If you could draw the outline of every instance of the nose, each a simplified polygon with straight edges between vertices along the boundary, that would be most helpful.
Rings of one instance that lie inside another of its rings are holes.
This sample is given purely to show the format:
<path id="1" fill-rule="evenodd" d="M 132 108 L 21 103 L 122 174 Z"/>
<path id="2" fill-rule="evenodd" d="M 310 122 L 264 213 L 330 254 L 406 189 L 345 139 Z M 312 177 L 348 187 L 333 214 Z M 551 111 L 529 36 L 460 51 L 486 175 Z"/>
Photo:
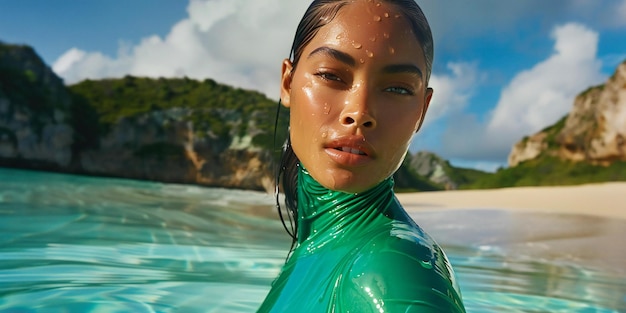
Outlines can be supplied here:
<path id="1" fill-rule="evenodd" d="M 351 127 L 352 126 L 360 127 L 368 129 L 372 129 L 376 127 L 376 120 L 370 110 L 370 103 L 366 92 L 357 92 L 352 93 L 350 96 L 346 98 L 344 107 L 341 113 L 340 120 L 342 125 Z"/>

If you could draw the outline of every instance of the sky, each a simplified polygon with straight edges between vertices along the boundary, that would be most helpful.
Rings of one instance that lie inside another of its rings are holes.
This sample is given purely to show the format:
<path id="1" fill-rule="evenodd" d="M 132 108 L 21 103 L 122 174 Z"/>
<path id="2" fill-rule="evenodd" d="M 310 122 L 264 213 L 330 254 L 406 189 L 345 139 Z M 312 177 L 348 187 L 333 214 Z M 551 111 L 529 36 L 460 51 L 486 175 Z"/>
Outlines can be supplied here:
<path id="1" fill-rule="evenodd" d="M 431 24 L 435 42 L 435 59 L 430 85 L 435 91 L 424 126 L 413 140 L 410 151 L 431 151 L 450 161 L 454 165 L 491 171 L 507 165 L 507 158 L 515 142 L 553 124 L 570 111 L 576 96 L 589 87 L 603 83 L 626 58 L 626 0 L 472 0 L 417 0 Z M 297 24 L 310 1 L 293 0 L 0 0 L 0 42 L 31 45 L 48 65 L 69 85 L 87 78 L 94 79 L 129 75 L 155 77 L 188 77 L 198 79 L 210 78 L 229 85 L 262 92 L 272 99 L 278 99 L 281 61 L 288 56 Z"/>

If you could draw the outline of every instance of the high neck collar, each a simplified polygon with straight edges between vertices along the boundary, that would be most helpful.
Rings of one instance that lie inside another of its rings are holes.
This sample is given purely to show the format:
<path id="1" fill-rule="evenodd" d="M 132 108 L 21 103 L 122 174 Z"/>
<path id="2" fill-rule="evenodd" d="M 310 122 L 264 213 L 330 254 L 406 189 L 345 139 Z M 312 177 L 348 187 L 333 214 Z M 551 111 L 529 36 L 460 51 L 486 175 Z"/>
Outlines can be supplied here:
<path id="1" fill-rule="evenodd" d="M 315 241 L 317 245 L 322 244 L 323 238 L 336 238 L 345 233 L 359 230 L 364 230 L 376 220 L 384 218 L 390 206 L 394 202 L 393 181 L 391 177 L 384 180 L 374 187 L 361 193 L 347 193 L 328 189 L 324 187 L 313 178 L 301 164 L 298 179 L 298 240 L 300 244 L 315 237 L 322 237 Z"/>

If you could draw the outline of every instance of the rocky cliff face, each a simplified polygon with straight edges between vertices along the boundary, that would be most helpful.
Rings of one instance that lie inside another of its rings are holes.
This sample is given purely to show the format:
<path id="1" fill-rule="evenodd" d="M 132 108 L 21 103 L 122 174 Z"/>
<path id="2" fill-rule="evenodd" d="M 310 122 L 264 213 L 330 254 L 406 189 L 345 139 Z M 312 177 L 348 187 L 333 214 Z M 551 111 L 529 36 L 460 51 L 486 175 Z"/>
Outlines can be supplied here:
<path id="1" fill-rule="evenodd" d="M 626 61 L 617 68 L 613 76 L 603 85 L 591 88 L 579 95 L 576 99 L 572 111 L 560 122 L 517 143 L 513 148 L 509 156 L 509 166 L 513 167 L 521 162 L 536 158 L 542 155 L 556 156 L 564 160 L 569 160 L 578 162 L 585 161 L 593 164 L 608 165 L 616 161 L 626 161 Z"/>
<path id="2" fill-rule="evenodd" d="M 36 54 L 32 48 L 26 46 L 6 45 L 0 43 L 0 159 L 6 163 L 29 164 L 34 167 L 41 167 L 62 168 L 70 165 L 72 155 L 73 131 L 71 124 L 70 97 L 62 82 Z"/>
<path id="3" fill-rule="evenodd" d="M 527 137 L 515 144 L 508 158 L 508 162 L 509 166 L 513 167 L 517 165 L 522 162 L 533 159 L 540 156 L 548 147 L 546 140 L 547 136 L 547 132 L 542 131 L 529 137 Z"/>
<path id="4" fill-rule="evenodd" d="M 618 67 L 614 74 L 603 87 L 592 88 L 586 93 L 577 98 L 573 110 L 568 117 L 562 130 L 555 141 L 560 144 L 559 155 L 564 158 L 575 160 L 589 160 L 603 164 L 607 164 L 617 160 L 626 161 L 626 61 Z"/>
<path id="5" fill-rule="evenodd" d="M 458 183 L 451 178 L 447 172 L 451 168 L 448 162 L 433 153 L 425 151 L 421 151 L 410 156 L 410 167 L 415 170 L 418 175 L 425 177 L 432 182 L 441 186 L 448 190 L 458 188 Z"/>
<path id="6" fill-rule="evenodd" d="M 273 190 L 272 159 L 268 152 L 245 143 L 246 141 L 234 136 L 225 138 L 206 136 L 197 136 L 193 123 L 184 117 L 194 114 L 194 110 L 182 109 L 173 109 L 166 111 L 158 111 L 129 118 L 124 118 L 114 124 L 111 130 L 101 138 L 99 147 L 82 151 L 79 156 L 80 168 L 89 173 L 94 174 L 179 183 L 191 183 L 209 186 L 258 190 Z"/>
<path id="7" fill-rule="evenodd" d="M 453 166 L 450 162 L 431 152 L 425 151 L 421 151 L 414 154 L 408 153 L 402 166 L 406 167 L 417 176 L 428 181 L 435 189 L 427 189 L 423 188 L 420 190 L 452 190 L 466 188 L 479 180 L 492 175 L 491 173 L 484 172 L 479 170 L 464 168 Z M 407 172 L 402 167 L 398 172 Z"/>
<path id="8" fill-rule="evenodd" d="M 269 152 L 252 144 L 251 138 L 260 132 L 253 120 L 246 125 L 246 134 L 237 133 L 235 126 L 230 133 L 217 135 L 206 129 L 197 125 L 190 119 L 198 110 L 179 108 L 152 111 L 121 118 L 107 126 L 105 131 L 99 131 L 98 118 L 86 102 L 80 102 L 62 82 L 30 47 L 0 44 L 0 166 L 22 167 L 67 172 L 122 177 L 180 183 L 194 183 L 208 186 L 260 190 L 273 190 L 272 158 Z M 201 112 L 228 125 L 241 123 L 240 113 L 226 109 Z M 85 134 L 84 129 L 94 130 Z"/>

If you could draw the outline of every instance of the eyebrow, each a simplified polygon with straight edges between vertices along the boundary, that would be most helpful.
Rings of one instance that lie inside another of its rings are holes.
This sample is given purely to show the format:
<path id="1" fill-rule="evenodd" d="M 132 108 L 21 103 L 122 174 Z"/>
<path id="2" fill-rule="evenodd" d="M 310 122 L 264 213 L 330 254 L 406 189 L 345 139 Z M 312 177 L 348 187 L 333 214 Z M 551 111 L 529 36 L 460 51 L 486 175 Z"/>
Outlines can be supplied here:
<path id="1" fill-rule="evenodd" d="M 356 61 L 353 57 L 346 53 L 326 46 L 322 46 L 312 51 L 308 56 L 308 59 L 316 55 L 321 54 L 329 56 L 336 60 L 346 64 L 352 67 L 356 66 Z"/>
<path id="2" fill-rule="evenodd" d="M 328 56 L 334 59 L 347 65 L 352 67 L 356 66 L 356 60 L 350 55 L 346 53 L 326 46 L 321 47 L 317 48 L 310 53 L 307 58 L 313 57 L 319 54 Z M 422 70 L 418 66 L 411 64 L 391 64 L 393 65 L 388 65 L 383 68 L 383 72 L 387 74 L 398 74 L 405 73 L 412 74 L 418 76 L 422 80 L 424 76 Z"/>
<path id="3" fill-rule="evenodd" d="M 384 66 L 383 71 L 384 73 L 393 74 L 401 73 L 405 73 L 412 74 L 418 76 L 422 79 L 424 78 L 423 73 L 421 69 L 419 67 L 412 64 L 396 64 L 392 65 Z"/>

